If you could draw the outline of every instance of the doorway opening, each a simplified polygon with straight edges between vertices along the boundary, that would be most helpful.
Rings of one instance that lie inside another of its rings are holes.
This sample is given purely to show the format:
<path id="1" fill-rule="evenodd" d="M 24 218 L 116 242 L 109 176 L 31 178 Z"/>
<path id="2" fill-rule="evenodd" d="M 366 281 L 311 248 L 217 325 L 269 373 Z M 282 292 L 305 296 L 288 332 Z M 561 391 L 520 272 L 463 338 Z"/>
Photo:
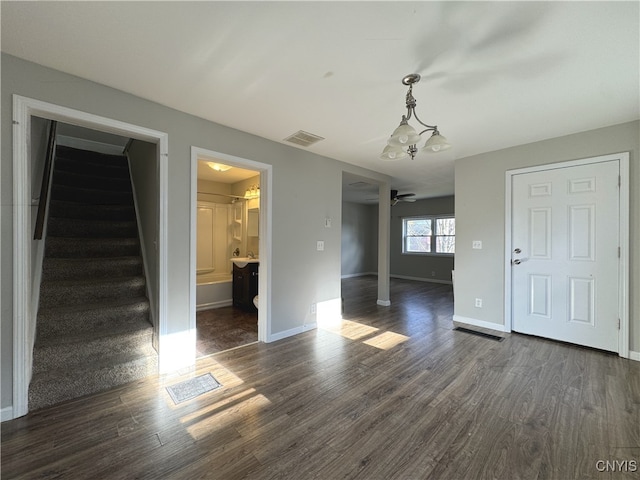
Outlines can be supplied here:
<path id="1" fill-rule="evenodd" d="M 157 146 L 154 161 L 157 172 L 158 201 L 160 208 L 158 219 L 158 277 L 157 322 L 154 326 L 159 342 L 159 372 L 167 369 L 171 352 L 163 346 L 166 334 L 166 299 L 167 285 L 166 278 L 167 252 L 166 231 L 167 220 L 166 213 L 168 134 L 161 132 L 45 102 L 20 96 L 13 95 L 14 142 L 13 146 L 14 224 L 13 244 L 14 248 L 14 264 L 13 287 L 14 291 L 13 340 L 13 409 L 10 416 L 14 418 L 24 415 L 28 412 L 28 395 L 29 381 L 32 376 L 32 350 L 35 332 L 34 298 L 33 279 L 36 274 L 32 269 L 31 261 L 34 247 L 32 240 L 32 212 L 30 195 L 33 179 L 30 154 L 30 143 L 32 136 L 32 117 L 61 122 L 102 132 L 151 143 Z"/>
<path id="2" fill-rule="evenodd" d="M 344 171 L 342 177 L 342 226 L 341 277 L 345 278 L 369 274 L 378 275 L 378 294 L 377 305 L 384 306 L 390 306 L 390 257 L 389 236 L 391 215 L 390 210 L 391 203 L 380 199 L 390 199 L 390 186 L 387 182 L 361 176 Z"/>
<path id="3" fill-rule="evenodd" d="M 200 157 L 197 167 L 196 248 L 196 352 L 198 358 L 256 342 L 258 338 L 258 277 L 260 256 L 259 245 L 259 221 L 260 171 L 234 167 L 213 159 Z"/>
<path id="4" fill-rule="evenodd" d="M 191 270 L 191 322 L 196 335 L 196 356 L 200 358 L 267 339 L 268 325 L 268 266 L 270 238 L 268 199 L 270 166 L 212 151 L 192 147 Z"/>

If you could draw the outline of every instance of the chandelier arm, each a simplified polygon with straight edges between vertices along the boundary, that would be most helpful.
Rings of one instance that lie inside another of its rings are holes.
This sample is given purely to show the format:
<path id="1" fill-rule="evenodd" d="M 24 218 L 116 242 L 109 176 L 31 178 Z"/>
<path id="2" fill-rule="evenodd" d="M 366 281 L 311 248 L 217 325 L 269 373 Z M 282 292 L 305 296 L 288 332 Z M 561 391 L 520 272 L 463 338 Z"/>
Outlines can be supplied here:
<path id="1" fill-rule="evenodd" d="M 433 132 L 438 132 L 437 126 L 435 127 L 430 127 L 423 130 L 419 132 L 419 135 L 421 135 L 425 133 L 426 132 L 432 131 Z"/>
<path id="2" fill-rule="evenodd" d="M 417 121 L 422 125 L 427 128 L 421 132 L 419 133 L 421 134 L 427 131 L 433 131 L 437 130 L 437 126 L 435 126 L 429 125 L 420 120 L 416 113 L 415 114 L 415 109 L 411 109 L 413 110 L 413 115 L 416 120 Z"/>

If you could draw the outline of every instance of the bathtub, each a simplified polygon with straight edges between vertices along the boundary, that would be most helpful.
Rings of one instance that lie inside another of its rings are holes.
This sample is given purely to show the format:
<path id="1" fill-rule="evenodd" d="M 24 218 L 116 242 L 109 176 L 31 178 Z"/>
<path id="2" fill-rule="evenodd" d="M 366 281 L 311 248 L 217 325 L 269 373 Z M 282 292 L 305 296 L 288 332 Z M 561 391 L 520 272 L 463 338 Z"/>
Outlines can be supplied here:
<path id="1" fill-rule="evenodd" d="M 232 273 L 198 272 L 196 276 L 196 311 L 218 308 L 232 305 Z"/>

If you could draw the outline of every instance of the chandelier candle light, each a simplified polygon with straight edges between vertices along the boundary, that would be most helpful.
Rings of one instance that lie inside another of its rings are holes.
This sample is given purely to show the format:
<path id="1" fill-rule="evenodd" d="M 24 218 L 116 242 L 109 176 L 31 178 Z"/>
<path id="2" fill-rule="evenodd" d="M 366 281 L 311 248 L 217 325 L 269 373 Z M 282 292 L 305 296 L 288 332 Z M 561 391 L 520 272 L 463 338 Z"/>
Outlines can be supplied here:
<path id="1" fill-rule="evenodd" d="M 415 146 L 420 140 L 423 133 L 431 131 L 432 135 L 426 142 L 424 147 L 420 150 L 433 153 L 446 150 L 451 147 L 446 138 L 439 133 L 437 126 L 427 125 L 419 119 L 415 111 L 416 101 L 412 94 L 412 86 L 420 81 L 420 75 L 415 73 L 404 76 L 402 80 L 403 84 L 410 87 L 406 95 L 406 102 L 407 114 L 402 116 L 400 124 L 393 133 L 388 141 L 388 145 L 384 149 L 380 157 L 383 160 L 391 161 L 405 158 L 408 154 L 413 160 L 419 149 Z M 418 133 L 408 122 L 413 116 L 418 123 L 427 128 Z"/>

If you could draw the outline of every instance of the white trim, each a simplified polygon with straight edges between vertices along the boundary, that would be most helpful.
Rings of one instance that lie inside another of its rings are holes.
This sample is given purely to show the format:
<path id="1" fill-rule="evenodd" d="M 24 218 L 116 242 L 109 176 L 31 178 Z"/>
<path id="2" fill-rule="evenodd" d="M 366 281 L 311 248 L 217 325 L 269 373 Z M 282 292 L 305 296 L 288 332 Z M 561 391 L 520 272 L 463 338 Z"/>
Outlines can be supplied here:
<path id="1" fill-rule="evenodd" d="M 629 224 L 630 220 L 629 157 L 629 152 L 619 154 L 620 181 L 619 194 L 619 240 L 620 244 L 619 275 L 619 302 L 618 306 L 620 315 L 619 350 L 619 357 L 629 358 L 630 350 L 629 284 L 630 268 L 630 235 Z"/>
<path id="2" fill-rule="evenodd" d="M 194 146 L 191 148 L 190 181 L 190 209 L 189 216 L 190 220 L 189 289 L 189 329 L 196 332 L 196 236 L 197 176 L 198 158 L 210 158 L 228 165 L 257 171 L 260 175 L 260 209 L 259 232 L 260 272 L 258 279 L 259 284 L 258 327 L 258 340 L 264 342 L 271 342 L 271 281 L 272 229 L 272 165 Z"/>
<path id="3" fill-rule="evenodd" d="M 629 359 L 636 361 L 640 361 L 640 352 L 634 351 L 630 351 L 629 354 Z"/>
<path id="4" fill-rule="evenodd" d="M 377 305 L 382 306 L 389 306 L 391 305 L 391 301 L 390 300 L 386 300 L 378 299 L 376 303 Z"/>
<path id="5" fill-rule="evenodd" d="M 618 344 L 618 353 L 620 357 L 629 358 L 630 339 L 629 334 L 629 212 L 629 153 L 624 151 L 619 153 L 563 162 L 541 165 L 518 169 L 509 170 L 505 172 L 505 238 L 504 264 L 504 292 L 505 304 L 504 317 L 505 323 L 504 327 L 506 332 L 511 332 L 512 328 L 511 252 L 512 248 L 511 238 L 512 196 L 512 176 L 519 174 L 528 173 L 613 161 L 618 161 L 621 181 L 619 193 L 619 232 L 620 236 L 619 285 L 619 301 L 618 305 L 620 321 L 620 328 Z"/>
<path id="6" fill-rule="evenodd" d="M 233 300 L 231 299 L 226 299 L 228 300 L 224 300 L 202 304 L 196 306 L 196 312 L 202 311 L 219 308 L 231 306 L 233 304 Z"/>
<path id="7" fill-rule="evenodd" d="M 28 413 L 28 387 L 32 372 L 32 356 L 28 346 L 32 343 L 28 333 L 36 329 L 30 325 L 36 320 L 32 316 L 29 300 L 32 281 L 29 247 L 31 243 L 30 233 L 31 225 L 30 205 L 31 189 L 30 166 L 30 116 L 29 106 L 20 97 L 13 95 L 13 197 L 14 203 L 13 236 L 13 389 L 12 419 Z"/>
<path id="8" fill-rule="evenodd" d="M 424 282 L 432 283 L 445 284 L 452 285 L 453 282 L 449 280 L 445 280 L 437 279 L 426 277 L 417 277 L 401 275 L 391 274 L 390 277 L 395 278 L 409 280 Z"/>
<path id="9" fill-rule="evenodd" d="M 346 279 L 358 277 L 374 275 L 377 276 L 377 272 L 365 272 L 361 273 L 347 274 L 341 275 L 341 279 Z"/>
<path id="10" fill-rule="evenodd" d="M 312 330 L 317 328 L 317 323 L 312 323 L 297 327 L 281 332 L 274 334 L 269 335 L 267 343 L 273 342 L 296 335 L 302 333 Z"/>
<path id="11" fill-rule="evenodd" d="M 4 422 L 12 419 L 15 418 L 13 414 L 13 407 L 9 406 L 9 407 L 2 408 L 0 411 L 0 422 Z"/>
<path id="12" fill-rule="evenodd" d="M 509 332 L 504 325 L 494 323 L 467 317 L 457 315 L 453 315 L 453 322 L 484 328 L 501 332 Z"/>
<path id="13" fill-rule="evenodd" d="M 168 135 L 165 133 L 18 95 L 13 95 L 13 181 L 14 213 L 13 236 L 14 245 L 13 292 L 13 397 L 12 414 L 14 418 L 25 415 L 28 411 L 28 387 L 31 376 L 32 360 L 32 352 L 30 348 L 29 331 L 30 325 L 35 322 L 35 316 L 31 310 L 30 299 L 32 286 L 30 249 L 31 241 L 31 181 L 30 160 L 31 116 L 68 123 L 158 144 L 160 177 L 159 250 L 159 319 L 160 340 L 167 331 L 166 305 L 167 287 L 167 192 Z M 163 365 L 163 357 L 171 353 L 160 348 L 160 364 Z"/>

